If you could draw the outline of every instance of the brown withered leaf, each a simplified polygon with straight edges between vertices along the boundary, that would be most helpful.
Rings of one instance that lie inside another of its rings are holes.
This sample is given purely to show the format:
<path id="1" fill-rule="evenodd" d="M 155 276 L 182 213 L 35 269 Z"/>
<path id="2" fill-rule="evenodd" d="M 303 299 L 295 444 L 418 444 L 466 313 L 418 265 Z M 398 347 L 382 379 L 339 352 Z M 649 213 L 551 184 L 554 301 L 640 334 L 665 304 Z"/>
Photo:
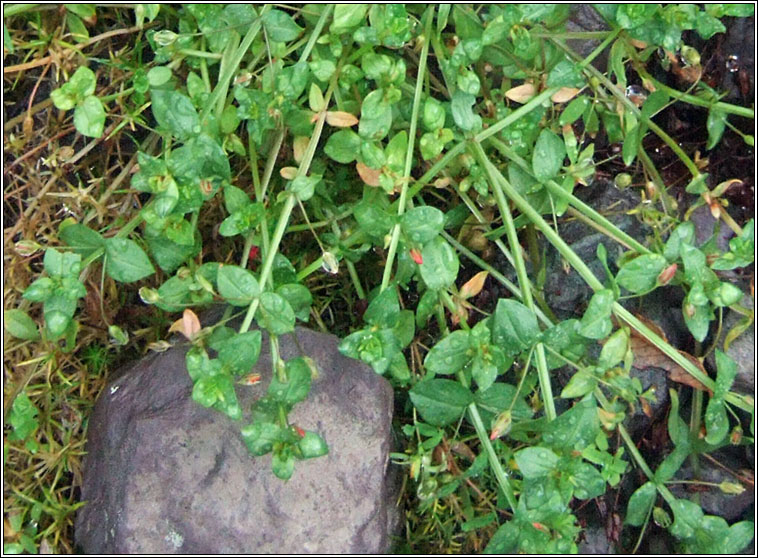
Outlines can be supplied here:
<path id="1" fill-rule="evenodd" d="M 579 93 L 580 89 L 576 88 L 568 87 L 563 87 L 551 96 L 551 100 L 555 103 L 564 103 L 572 99 Z"/>
<path id="2" fill-rule="evenodd" d="M 201 330 L 201 326 L 198 316 L 190 309 L 185 309 L 182 318 L 174 322 L 169 329 L 169 332 L 180 331 L 188 340 L 192 340 L 195 335 Z"/>
<path id="3" fill-rule="evenodd" d="M 536 94 L 536 87 L 531 83 L 528 82 L 512 88 L 505 92 L 505 96 L 510 100 L 524 104 Z"/>
<path id="4" fill-rule="evenodd" d="M 370 186 L 380 186 L 379 178 L 381 174 L 381 170 L 373 169 L 361 162 L 357 162 L 356 167 L 358 173 L 360 177 L 364 183 Z"/>
<path id="5" fill-rule="evenodd" d="M 305 136 L 299 136 L 294 139 L 293 144 L 293 153 L 296 164 L 300 164 L 302 160 L 308 145 L 309 146 L 310 138 Z"/>
<path id="6" fill-rule="evenodd" d="M 482 289 L 489 273 L 486 271 L 481 271 L 475 275 L 470 279 L 461 287 L 460 294 L 462 298 L 467 299 L 477 295 Z"/>
<path id="7" fill-rule="evenodd" d="M 667 371 L 671 380 L 694 388 L 701 391 L 709 391 L 704 385 L 692 376 L 683 368 L 632 328 L 630 339 L 630 346 L 634 356 L 634 366 L 640 369 L 655 367 Z M 666 340 L 665 334 L 658 325 L 642 316 L 636 314 L 636 317 L 663 339 Z M 692 355 L 680 350 L 679 352 L 707 375 L 702 363 Z"/>
<path id="8" fill-rule="evenodd" d="M 279 172 L 282 177 L 287 180 L 293 180 L 297 175 L 297 168 L 293 167 L 282 167 Z"/>
<path id="9" fill-rule="evenodd" d="M 337 127 L 350 127 L 359 123 L 358 117 L 350 113 L 342 111 L 328 111 L 326 114 L 326 121 L 330 126 Z"/>

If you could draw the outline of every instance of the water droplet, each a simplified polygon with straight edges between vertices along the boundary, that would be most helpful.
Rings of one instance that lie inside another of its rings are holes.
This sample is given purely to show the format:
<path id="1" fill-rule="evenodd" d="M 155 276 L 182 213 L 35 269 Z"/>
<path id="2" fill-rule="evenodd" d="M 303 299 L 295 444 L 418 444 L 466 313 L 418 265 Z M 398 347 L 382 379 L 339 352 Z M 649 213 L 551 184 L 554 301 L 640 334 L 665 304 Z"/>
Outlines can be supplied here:
<path id="1" fill-rule="evenodd" d="M 642 86 L 638 85 L 629 85 L 626 89 L 625 94 L 627 98 L 628 98 L 638 106 L 641 106 L 647 98 L 648 95 L 646 91 Z"/>
<path id="2" fill-rule="evenodd" d="M 739 69 L 739 57 L 733 54 L 728 56 L 725 62 L 725 66 L 728 72 L 732 73 L 736 73 Z"/>

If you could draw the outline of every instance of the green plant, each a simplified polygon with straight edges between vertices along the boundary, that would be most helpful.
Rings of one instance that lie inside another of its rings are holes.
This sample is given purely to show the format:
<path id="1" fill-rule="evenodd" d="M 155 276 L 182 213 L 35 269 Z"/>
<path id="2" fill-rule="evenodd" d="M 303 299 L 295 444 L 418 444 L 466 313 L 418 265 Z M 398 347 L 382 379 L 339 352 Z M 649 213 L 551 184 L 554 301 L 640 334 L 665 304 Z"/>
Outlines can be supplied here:
<path id="1" fill-rule="evenodd" d="M 685 93 L 661 84 L 638 106 L 625 93 L 631 68 L 652 85 L 646 64 L 656 50 L 681 51 L 695 67 L 698 54 L 682 44 L 682 31 L 692 29 L 705 39 L 724 29 L 718 17 L 746 14 L 746 7 L 607 5 L 597 8 L 610 30 L 586 34 L 565 32 L 568 5 L 415 6 L 339 4 L 300 7 L 189 5 L 177 10 L 146 8 L 136 17 L 165 25 L 145 32 L 155 57 L 151 69 L 137 68 L 130 97 L 140 106 L 148 98 L 161 148 L 140 150 L 130 187 L 142 194 L 142 209 L 114 232 L 64 220 L 57 236 L 70 250 L 45 249 L 45 273 L 23 293 L 27 300 L 44 303 L 45 340 L 76 336 L 76 301 L 87 294 L 79 275 L 102 264 L 102 276 L 126 284 L 155 277 L 155 264 L 167 281 L 140 286 L 140 298 L 166 312 L 183 312 L 180 328 L 192 345 L 185 358 L 196 402 L 242 420 L 235 384 L 258 381 L 247 374 L 259 358 L 263 329 L 268 332 L 273 364 L 271 386 L 252 409 L 252 422 L 240 428 L 251 455 L 273 454 L 272 470 L 281 479 L 290 479 L 297 460 L 322 456 L 329 450 L 321 437 L 290 422 L 288 412 L 308 395 L 315 367 L 307 358 L 281 360 L 277 338 L 315 315 L 312 279 L 319 268 L 330 276 L 346 271 L 357 297 L 368 302 L 361 324 L 341 339 L 340 352 L 365 362 L 408 394 L 411 419 L 403 428 L 410 446 L 393 458 L 409 466 L 422 512 L 435 513 L 437 502 L 466 493 L 467 483 L 479 478 L 496 496 L 476 513 L 470 504 L 462 530 L 488 532 L 487 552 L 573 552 L 580 529 L 573 503 L 598 497 L 619 484 L 633 462 L 649 479 L 631 497 L 625 519 L 629 526 L 647 525 L 660 494 L 675 515 L 668 530 L 691 552 L 737 551 L 749 543 L 748 521 L 729 527 L 723 519 L 704 516 L 697 503 L 676 499 L 665 486 L 686 459 L 723 446 L 731 424 L 753 415 L 752 401 L 731 390 L 735 367 L 721 351 L 715 380 L 619 303 L 664 285 L 684 287 L 684 320 L 696 341 L 705 341 L 718 309 L 737 305 L 743 292 L 717 274 L 753 263 L 753 221 L 738 226 L 721 201 L 728 182 L 709 190 L 704 172 L 653 119 L 673 101 L 709 108 L 707 149 L 721 141 L 728 115 L 753 118 L 753 111 L 725 103 L 700 83 Z M 632 375 L 632 334 L 641 336 L 712 394 L 704 412 L 705 440 L 680 419 L 674 391 L 668 427 L 674 449 L 653 472 L 622 424 L 629 411 L 653 398 Z M 611 143 L 621 143 L 620 161 L 632 172 L 642 171 L 658 189 L 652 199 L 673 226 L 645 245 L 573 195 L 595 175 L 596 137 L 601 130 Z M 738 234 L 724 254 L 711 242 L 695 247 L 693 224 L 680 218 L 642 142 L 651 132 L 669 145 L 691 174 L 686 191 Z M 552 245 L 594 292 L 586 309 L 574 319 L 557 321 L 540 291 L 538 238 Z M 52 97 L 57 109 L 74 109 L 74 127 L 85 136 L 102 136 L 105 118 L 94 72 L 82 66 Z M 578 214 L 628 251 L 617 257 L 601 243 L 597 255 L 606 273 L 602 282 L 556 232 L 556 220 L 567 213 Z M 474 224 L 514 268 L 517 285 L 474 253 L 463 232 Z M 466 472 L 434 459 L 434 449 L 462 436 L 479 450 Z M 512 293 L 476 323 L 468 323 L 487 276 Z M 207 262 L 209 234 L 199 223 L 211 213 L 227 258 Z M 39 333 L 27 313 L 11 309 L 10 333 L 34 341 Z M 219 324 L 203 328 L 193 310 L 223 301 L 231 307 Z M 583 59 L 565 44 L 570 38 L 597 38 L 602 42 Z M 485 271 L 459 287 L 463 256 Z M 555 374 L 562 366 L 570 370 L 568 383 L 554 396 Z M 609 47 L 609 72 L 600 72 L 590 63 Z M 224 324 L 238 315 L 244 318 L 237 332 Z M 523 233 L 531 246 L 526 258 L 518 234 Z M 255 273 L 249 270 L 256 252 L 262 261 Z M 574 402 L 559 414 L 558 398 Z"/>

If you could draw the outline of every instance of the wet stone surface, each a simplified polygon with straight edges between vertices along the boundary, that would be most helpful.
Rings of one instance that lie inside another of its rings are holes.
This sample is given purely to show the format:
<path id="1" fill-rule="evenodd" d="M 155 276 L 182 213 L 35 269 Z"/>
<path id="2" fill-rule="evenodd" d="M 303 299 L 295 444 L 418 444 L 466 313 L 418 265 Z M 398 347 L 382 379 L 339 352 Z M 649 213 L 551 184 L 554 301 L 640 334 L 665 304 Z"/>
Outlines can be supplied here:
<path id="1" fill-rule="evenodd" d="M 271 473 L 271 455 L 254 459 L 248 452 L 238 430 L 251 419 L 234 422 L 215 410 L 205 409 L 191 400 L 192 383 L 185 369 L 186 345 L 146 357 L 107 386 L 90 420 L 82 499 L 88 503 L 79 512 L 76 524 L 76 543 L 85 553 L 172 553 L 195 554 L 234 553 L 381 553 L 390 549 L 390 533 L 397 518 L 394 469 L 388 475 L 393 394 L 390 384 L 361 363 L 344 357 L 338 353 L 336 337 L 298 328 L 295 333 L 304 353 L 315 359 L 320 372 L 307 399 L 294 407 L 289 419 L 303 428 L 317 431 L 327 442 L 331 452 L 325 457 L 298 462 L 292 479 L 284 483 Z M 262 355 L 255 369 L 264 379 L 256 386 L 240 386 L 237 390 L 243 409 L 249 410 L 253 401 L 264 394 L 270 379 L 269 343 L 264 333 Z M 286 359 L 301 355 L 290 335 L 280 337 L 281 355 Z"/>

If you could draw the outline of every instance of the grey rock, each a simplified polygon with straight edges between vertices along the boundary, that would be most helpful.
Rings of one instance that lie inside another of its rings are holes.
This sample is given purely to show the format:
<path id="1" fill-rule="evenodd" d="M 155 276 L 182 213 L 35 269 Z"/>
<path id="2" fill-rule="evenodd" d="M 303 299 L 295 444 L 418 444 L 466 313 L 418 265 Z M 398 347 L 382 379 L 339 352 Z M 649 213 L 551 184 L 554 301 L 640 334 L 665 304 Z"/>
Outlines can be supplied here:
<path id="1" fill-rule="evenodd" d="M 666 371 L 656 367 L 649 367 L 641 369 L 632 366 L 630 376 L 639 380 L 642 386 L 643 393 L 652 387 L 656 397 L 655 401 L 649 403 L 650 417 L 645 413 L 641 405 L 636 403 L 634 413 L 628 413 L 623 423 L 632 437 L 636 439 L 650 427 L 654 421 L 662 417 L 668 408 L 670 398 L 668 388 L 669 384 Z"/>
<path id="2" fill-rule="evenodd" d="M 576 318 L 582 315 L 593 291 L 574 269 L 564 270 L 561 256 L 551 245 L 547 250 L 546 259 L 547 268 L 544 292 L 546 302 L 560 319 Z M 606 216 L 609 220 L 626 233 L 644 243 L 644 239 L 649 229 L 633 216 L 625 213 L 639 204 L 638 196 L 630 190 L 619 190 L 611 182 L 597 180 L 588 187 L 577 188 L 575 195 Z M 565 217 L 559 225 L 559 233 L 561 237 L 584 262 L 601 282 L 606 282 L 606 274 L 596 254 L 598 245 L 602 243 L 606 249 L 609 266 L 615 273 L 615 262 L 625 250 L 622 246 L 579 220 Z"/>
<path id="3" fill-rule="evenodd" d="M 717 247 L 721 252 L 725 252 L 729 251 L 729 239 L 734 236 L 733 231 L 721 221 L 714 218 L 708 206 L 700 206 L 691 213 L 690 220 L 695 225 L 695 236 L 696 244 L 700 246 L 716 235 L 715 242 Z"/>
<path id="4" fill-rule="evenodd" d="M 591 5 L 587 4 L 572 4 L 569 19 L 566 23 L 566 29 L 569 31 L 603 31 L 609 28 L 603 19 Z M 600 40 L 585 40 L 571 39 L 566 41 L 568 46 L 583 57 L 587 56 L 600 45 Z M 608 49 L 605 50 L 591 62 L 595 67 L 602 71 L 606 70 L 608 54 Z"/>
<path id="5" fill-rule="evenodd" d="M 584 540 L 578 544 L 578 554 L 583 555 L 591 554 L 606 555 L 616 553 L 615 546 L 607 536 L 604 528 L 599 526 L 588 526 L 583 532 Z"/>
<path id="6" fill-rule="evenodd" d="M 737 363 L 737 375 L 732 389 L 739 392 L 752 395 L 755 391 L 755 322 L 749 328 L 733 341 L 725 353 Z M 725 308 L 726 316 L 723 323 L 722 334 L 719 344 L 719 349 L 724 351 L 724 337 L 744 316 Z M 754 309 L 754 301 L 752 297 L 746 295 L 739 304 L 744 307 Z M 716 370 L 715 355 L 711 352 L 706 361 L 712 370 Z"/>
<path id="7" fill-rule="evenodd" d="M 363 364 L 339 355 L 337 337 L 298 328 L 295 335 L 304 353 L 315 360 L 320 372 L 307 399 L 295 406 L 289 418 L 304 429 L 315 430 L 329 443 L 328 456 L 297 462 L 294 476 L 286 483 L 272 476 L 270 456 L 252 458 L 241 439 L 240 426 L 250 422 L 248 415 L 238 423 L 213 410 L 204 408 L 191 400 L 192 383 L 185 369 L 186 347 L 177 346 L 164 353 L 148 356 L 106 387 L 90 420 L 82 499 L 87 502 L 77 515 L 76 542 L 85 553 L 173 553 L 196 554 L 233 553 L 379 553 L 389 551 L 390 535 L 399 515 L 395 509 L 396 491 L 392 470 L 388 472 L 394 392 L 388 382 Z M 249 410 L 253 401 L 265 394 L 271 371 L 267 337 L 264 333 L 262 356 L 254 369 L 264 378 L 257 386 L 240 386 L 237 391 L 244 410 Z M 280 338 L 280 352 L 286 360 L 301 355 L 290 334 Z"/>
<path id="8" fill-rule="evenodd" d="M 716 486 L 699 486 L 700 505 L 705 513 L 722 517 L 730 523 L 741 519 L 747 519 L 746 512 L 754 505 L 755 499 L 754 491 L 748 486 L 745 491 L 740 494 L 725 494 Z M 700 458 L 699 463 L 700 473 L 695 477 L 692 472 L 692 466 L 688 459 L 675 476 L 675 480 L 696 480 L 719 484 L 723 481 L 738 482 L 733 476 L 709 460 Z M 741 459 L 737 459 L 729 452 L 721 451 L 713 454 L 714 458 L 718 460 L 721 464 L 734 471 L 744 467 L 744 463 Z M 688 498 L 693 493 L 686 489 L 693 485 L 673 484 L 669 486 L 673 494 L 679 498 Z"/>

